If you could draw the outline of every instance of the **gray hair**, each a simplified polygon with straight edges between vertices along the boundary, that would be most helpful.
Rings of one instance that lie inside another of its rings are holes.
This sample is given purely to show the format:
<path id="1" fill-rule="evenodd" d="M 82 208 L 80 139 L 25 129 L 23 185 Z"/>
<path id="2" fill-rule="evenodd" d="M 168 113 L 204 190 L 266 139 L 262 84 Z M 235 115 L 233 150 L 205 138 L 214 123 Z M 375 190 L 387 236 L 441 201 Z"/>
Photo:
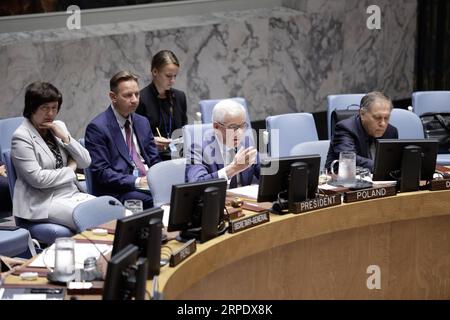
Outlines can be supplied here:
<path id="1" fill-rule="evenodd" d="M 230 116 L 236 116 L 242 114 L 244 114 L 244 118 L 246 113 L 244 108 L 241 104 L 234 100 L 230 99 L 226 99 L 219 101 L 214 107 L 212 113 L 212 121 L 215 122 L 224 122 L 224 120 L 227 115 Z"/>
<path id="2" fill-rule="evenodd" d="M 387 102 L 390 106 L 391 111 L 393 109 L 393 105 L 391 99 L 386 96 L 382 93 L 377 91 L 372 91 L 374 92 L 370 92 L 364 96 L 361 100 L 360 105 L 360 109 L 364 110 L 362 111 L 367 111 L 375 102 L 379 100 Z"/>

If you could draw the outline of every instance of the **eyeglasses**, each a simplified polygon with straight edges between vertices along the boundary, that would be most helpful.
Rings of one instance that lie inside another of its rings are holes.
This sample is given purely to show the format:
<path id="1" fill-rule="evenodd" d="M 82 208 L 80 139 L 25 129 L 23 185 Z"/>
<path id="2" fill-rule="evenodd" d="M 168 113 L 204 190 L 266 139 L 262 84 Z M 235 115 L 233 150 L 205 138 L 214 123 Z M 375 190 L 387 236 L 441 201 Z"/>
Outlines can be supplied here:
<path id="1" fill-rule="evenodd" d="M 241 130 L 246 130 L 248 127 L 248 123 L 245 122 L 240 125 L 236 125 L 234 124 L 226 126 L 222 123 L 220 122 L 216 122 L 220 125 L 224 127 L 226 128 L 224 129 L 236 131 Z"/>
<path id="2" fill-rule="evenodd" d="M 40 106 L 39 105 L 38 109 L 43 112 L 48 113 L 49 111 L 56 112 L 58 111 L 58 106 L 52 106 L 44 104 Z"/>

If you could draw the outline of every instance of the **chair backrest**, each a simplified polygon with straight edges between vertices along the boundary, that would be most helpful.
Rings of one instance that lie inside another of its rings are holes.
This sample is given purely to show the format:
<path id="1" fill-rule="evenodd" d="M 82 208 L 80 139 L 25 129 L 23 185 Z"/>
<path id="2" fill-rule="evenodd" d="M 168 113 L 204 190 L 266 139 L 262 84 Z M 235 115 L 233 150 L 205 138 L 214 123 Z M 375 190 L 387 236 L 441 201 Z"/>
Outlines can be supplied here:
<path id="1" fill-rule="evenodd" d="M 102 196 L 91 200 L 83 202 L 76 206 L 73 213 L 73 217 L 74 223 L 77 228 L 77 232 L 81 232 L 89 228 L 94 227 L 107 222 L 124 217 L 125 215 L 125 207 L 116 199 L 110 196 Z"/>
<path id="2" fill-rule="evenodd" d="M 356 94 L 350 94 L 328 95 L 327 98 L 327 123 L 328 135 L 328 139 L 331 139 L 331 116 L 332 112 L 336 109 L 345 109 L 349 106 L 353 104 L 359 105 L 362 98 L 365 94 L 361 93 Z"/>
<path id="3" fill-rule="evenodd" d="M 417 91 L 412 94 L 412 100 L 413 112 L 419 116 L 425 113 L 430 112 L 436 112 L 434 113 L 443 112 L 450 113 L 450 91 Z"/>
<path id="4" fill-rule="evenodd" d="M 290 153 L 291 156 L 300 155 L 320 154 L 321 158 L 320 167 L 321 169 L 325 168 L 325 164 L 330 144 L 330 140 L 320 140 L 318 141 L 311 141 L 300 143 L 293 147 Z"/>
<path id="5" fill-rule="evenodd" d="M 188 162 L 190 161 L 191 157 L 192 147 L 199 148 L 197 151 L 200 152 L 203 145 L 203 141 L 211 139 L 212 135 L 214 135 L 214 131 L 212 123 L 206 124 L 190 124 L 183 126 L 182 130 L 183 134 L 183 151 L 184 155 Z"/>
<path id="6" fill-rule="evenodd" d="M 95 195 L 93 194 L 92 179 L 92 173 L 89 165 L 88 167 L 83 169 L 85 177 L 86 187 L 88 193 L 92 195 Z M 80 144 L 84 147 L 85 147 L 85 142 L 84 138 L 80 138 L 79 141 Z"/>
<path id="7" fill-rule="evenodd" d="M 11 199 L 13 198 L 14 188 L 16 180 L 16 174 L 15 169 L 12 163 L 10 152 L 10 150 L 5 150 L 7 151 L 3 151 L 2 155 L 5 162 L 6 167 L 7 171 L 9 189 L 10 191 Z"/>
<path id="8" fill-rule="evenodd" d="M 214 106 L 220 101 L 225 99 L 208 99 L 206 100 L 200 100 L 199 103 L 199 108 L 201 113 L 201 117 L 202 123 L 212 123 L 212 113 Z M 250 125 L 250 120 L 247 108 L 247 104 L 244 98 L 239 97 L 235 97 L 233 98 L 229 98 L 239 103 L 245 108 L 246 112 L 247 121 Z"/>
<path id="9" fill-rule="evenodd" d="M 179 158 L 160 162 L 149 168 L 147 175 L 147 179 L 153 198 L 154 206 L 158 207 L 164 204 L 170 203 L 172 185 L 186 182 L 185 181 L 185 176 L 186 158 Z"/>
<path id="10" fill-rule="evenodd" d="M 286 114 L 274 116 L 270 116 L 266 118 L 266 129 L 269 135 L 268 148 L 268 152 L 271 157 L 282 157 L 289 156 L 293 147 L 300 143 L 308 141 L 318 141 L 318 136 L 316 126 L 312 114 L 308 113 L 289 113 L 291 114 Z"/>
<path id="11" fill-rule="evenodd" d="M 6 151 L 10 150 L 11 146 L 11 139 L 14 132 L 20 125 L 23 121 L 25 117 L 13 117 L 15 118 L 10 118 L 0 119 L 0 156 L 5 151 Z"/>
<path id="12" fill-rule="evenodd" d="M 407 110 L 394 108 L 392 111 L 390 118 L 389 123 L 394 126 L 398 129 L 399 139 L 421 139 L 425 138 L 424 133 L 422 122 L 418 116 L 412 112 Z"/>

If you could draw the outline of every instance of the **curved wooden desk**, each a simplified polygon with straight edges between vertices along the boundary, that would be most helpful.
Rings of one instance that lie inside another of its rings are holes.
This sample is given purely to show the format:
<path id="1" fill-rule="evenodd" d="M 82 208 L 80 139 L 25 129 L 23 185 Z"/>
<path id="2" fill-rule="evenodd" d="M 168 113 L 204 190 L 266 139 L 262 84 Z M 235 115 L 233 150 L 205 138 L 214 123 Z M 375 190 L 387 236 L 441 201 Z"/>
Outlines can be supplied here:
<path id="1" fill-rule="evenodd" d="M 404 193 L 391 197 L 341 205 L 298 215 L 272 216 L 270 222 L 236 234 L 227 234 L 199 245 L 195 254 L 175 268 L 163 267 L 159 279 L 159 287 L 166 299 L 450 299 L 450 191 Z M 371 275 L 366 272 L 369 265 L 379 265 L 381 273 L 381 289 L 368 290 L 367 280 Z"/>

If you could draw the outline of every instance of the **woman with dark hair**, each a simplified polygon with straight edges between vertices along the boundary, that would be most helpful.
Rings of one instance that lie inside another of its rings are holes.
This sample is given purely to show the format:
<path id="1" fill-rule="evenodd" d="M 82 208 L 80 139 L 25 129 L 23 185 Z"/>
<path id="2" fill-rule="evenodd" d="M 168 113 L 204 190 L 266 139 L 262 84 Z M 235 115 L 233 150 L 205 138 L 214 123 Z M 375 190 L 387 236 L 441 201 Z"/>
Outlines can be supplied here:
<path id="1" fill-rule="evenodd" d="M 168 148 L 171 141 L 171 137 L 174 130 L 182 128 L 187 122 L 187 112 L 186 97 L 184 92 L 173 88 L 180 65 L 178 59 L 172 51 L 166 50 L 162 50 L 154 55 L 151 62 L 151 67 L 152 83 L 140 91 L 140 102 L 136 112 L 148 118 L 155 140 L 156 145 L 160 153 L 160 157 L 164 160 L 171 159 L 171 154 Z"/>
<path id="2" fill-rule="evenodd" d="M 45 221 L 64 225 L 72 229 L 76 229 L 72 216 L 73 210 L 77 204 L 96 197 L 82 192 L 75 173 L 77 167 L 85 168 L 90 165 L 91 159 L 87 150 L 71 137 L 64 123 L 55 119 L 61 107 L 62 101 L 62 96 L 58 89 L 48 82 L 34 82 L 27 86 L 25 96 L 24 121 L 13 134 L 11 146 L 11 156 L 17 175 L 13 199 L 13 212 L 14 216 L 25 219 L 39 221 Z"/>

